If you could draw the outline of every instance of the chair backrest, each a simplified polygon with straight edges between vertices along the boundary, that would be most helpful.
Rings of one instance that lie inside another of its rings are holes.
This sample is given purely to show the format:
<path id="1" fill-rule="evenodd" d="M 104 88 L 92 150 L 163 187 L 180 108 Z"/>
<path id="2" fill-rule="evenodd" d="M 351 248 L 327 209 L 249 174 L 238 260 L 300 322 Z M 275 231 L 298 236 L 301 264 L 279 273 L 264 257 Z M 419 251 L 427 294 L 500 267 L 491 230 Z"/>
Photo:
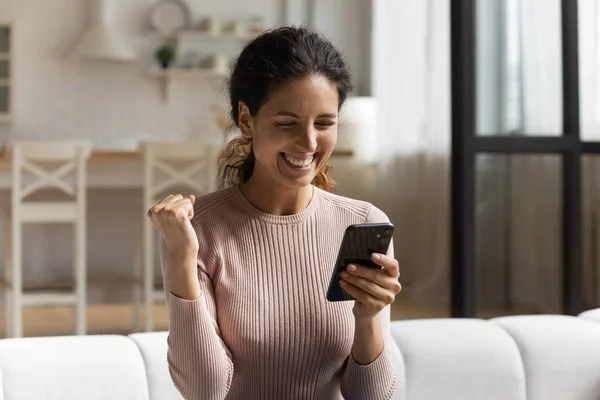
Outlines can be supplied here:
<path id="1" fill-rule="evenodd" d="M 19 202 L 24 198 L 41 189 L 48 188 L 58 189 L 79 200 L 83 195 L 86 185 L 86 164 L 91 152 L 91 144 L 83 141 L 58 141 L 56 142 L 13 142 L 6 147 L 11 158 L 13 201 Z M 32 182 L 24 182 L 24 173 L 28 173 L 35 177 Z M 75 178 L 68 182 L 64 177 L 73 172 L 75 173 Z M 50 168 L 42 166 L 46 163 L 58 164 L 58 166 L 54 165 Z"/>
<path id="2" fill-rule="evenodd" d="M 160 143 L 156 142 L 150 142 L 143 145 L 144 161 L 144 195 L 146 206 L 150 206 L 158 200 L 158 196 L 171 189 L 184 187 L 193 190 L 192 194 L 201 195 L 209 193 L 217 189 L 217 166 L 219 149 L 217 147 L 197 142 Z"/>

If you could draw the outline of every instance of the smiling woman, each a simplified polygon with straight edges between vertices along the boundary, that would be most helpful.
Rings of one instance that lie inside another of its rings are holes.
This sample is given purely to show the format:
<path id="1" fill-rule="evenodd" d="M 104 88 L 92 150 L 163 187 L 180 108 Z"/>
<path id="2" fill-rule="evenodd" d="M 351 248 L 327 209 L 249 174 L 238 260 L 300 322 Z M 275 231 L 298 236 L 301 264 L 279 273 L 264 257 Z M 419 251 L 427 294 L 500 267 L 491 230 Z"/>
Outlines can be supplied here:
<path id="1" fill-rule="evenodd" d="M 314 75 L 295 79 L 281 83 L 278 89 L 273 91 L 267 100 L 254 116 L 246 104 L 240 101 L 239 106 L 239 126 L 244 138 L 252 142 L 252 150 L 255 160 L 252 175 L 248 180 L 266 185 L 273 185 L 285 190 L 295 188 L 309 188 L 316 176 L 320 174 L 324 182 L 329 182 L 325 189 L 330 189 L 331 182 L 324 169 L 336 143 L 337 135 L 337 121 L 338 95 L 335 83 L 322 76 Z"/>
<path id="2" fill-rule="evenodd" d="M 230 85 L 231 116 L 243 136 L 230 141 L 221 164 L 221 190 L 197 199 L 192 195 L 172 195 L 153 207 L 148 214 L 162 236 L 162 270 L 170 321 L 168 359 L 173 382 L 185 399 L 391 399 L 396 385 L 396 371 L 391 357 L 390 306 L 400 290 L 398 262 L 393 258 L 393 245 L 386 254 L 373 254 L 372 262 L 381 267 L 349 266 L 339 282 L 352 301 L 328 302 L 326 291 L 346 228 L 355 224 L 390 222 L 386 215 L 371 204 L 333 194 L 333 184 L 328 175 L 328 160 L 336 144 L 339 111 L 350 88 L 350 75 L 338 50 L 323 36 L 303 28 L 282 28 L 261 35 L 243 50 L 232 73 Z"/>
<path id="3" fill-rule="evenodd" d="M 277 153 L 284 160 L 295 166 L 303 165 L 310 157 L 312 168 L 306 171 L 305 179 L 313 175 L 311 180 L 316 186 L 328 191 L 334 191 L 333 181 L 328 174 L 330 167 L 328 160 L 337 139 L 338 114 L 351 88 L 351 76 L 338 51 L 329 41 L 317 34 L 303 29 L 284 28 L 262 36 L 247 46 L 239 56 L 230 81 L 229 89 L 232 119 L 242 132 L 243 137 L 234 139 L 228 145 L 221 164 L 221 187 L 245 183 L 252 176 L 261 144 L 271 137 L 279 137 L 278 144 L 283 147 Z M 269 133 L 255 135 L 257 129 Z"/>

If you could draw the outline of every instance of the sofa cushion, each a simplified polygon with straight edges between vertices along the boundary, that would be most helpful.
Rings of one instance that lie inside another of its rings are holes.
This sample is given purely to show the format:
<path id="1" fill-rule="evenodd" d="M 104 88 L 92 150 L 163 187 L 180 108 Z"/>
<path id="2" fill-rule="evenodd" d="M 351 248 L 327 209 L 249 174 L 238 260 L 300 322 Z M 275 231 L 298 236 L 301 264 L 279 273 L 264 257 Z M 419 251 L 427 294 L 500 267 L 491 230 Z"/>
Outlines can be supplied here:
<path id="1" fill-rule="evenodd" d="M 513 337 L 519 348 L 523 360 L 527 382 L 527 400 L 599 400 L 600 393 L 600 324 L 569 316 L 559 316 L 539 315 L 537 316 L 519 316 L 496 318 L 491 321 L 502 327 Z"/>
<path id="2" fill-rule="evenodd" d="M 138 333 L 129 336 L 138 346 L 143 358 L 150 390 L 150 400 L 181 400 L 182 397 L 173 384 L 168 370 L 167 355 L 168 346 L 167 341 L 168 331 L 162 332 Z"/>
<path id="3" fill-rule="evenodd" d="M 581 318 L 599 323 L 600 323 L 600 308 L 596 309 L 593 309 L 582 312 L 579 316 Z"/>
<path id="4" fill-rule="evenodd" d="M 0 339 L 0 367 L 2 371 L 4 400 L 29 400 L 33 399 L 56 400 L 74 399 L 99 400 L 148 400 L 148 386 L 141 355 L 136 345 L 128 337 L 112 335 L 92 336 L 91 335 L 16 339 Z"/>
<path id="5" fill-rule="evenodd" d="M 403 356 L 406 370 L 407 399 L 414 400 L 442 399 L 447 400 L 525 400 L 525 377 L 522 363 L 516 344 L 506 332 L 493 324 L 480 320 L 458 319 L 433 319 L 429 320 L 398 321 L 392 322 L 392 334 L 397 343 Z"/>
<path id="6" fill-rule="evenodd" d="M 403 357 L 399 348 L 396 342 L 392 341 L 389 345 L 388 350 L 389 353 L 396 369 L 397 380 L 396 381 L 396 389 L 394 395 L 391 400 L 405 400 L 407 399 L 405 391 L 406 383 L 406 372 Z"/>

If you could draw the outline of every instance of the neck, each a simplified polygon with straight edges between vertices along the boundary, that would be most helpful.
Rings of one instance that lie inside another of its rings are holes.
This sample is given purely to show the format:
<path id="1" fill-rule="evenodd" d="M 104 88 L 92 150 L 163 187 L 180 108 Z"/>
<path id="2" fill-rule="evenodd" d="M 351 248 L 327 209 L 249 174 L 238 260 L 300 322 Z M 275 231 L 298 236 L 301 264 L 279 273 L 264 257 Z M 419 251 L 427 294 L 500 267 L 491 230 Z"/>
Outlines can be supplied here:
<path id="1" fill-rule="evenodd" d="M 291 215 L 299 213 L 305 209 L 312 199 L 314 188 L 310 185 L 299 188 L 292 188 L 279 186 L 269 182 L 262 182 L 257 179 L 251 178 L 239 187 L 244 197 L 258 209 L 266 213 L 274 215 Z"/>

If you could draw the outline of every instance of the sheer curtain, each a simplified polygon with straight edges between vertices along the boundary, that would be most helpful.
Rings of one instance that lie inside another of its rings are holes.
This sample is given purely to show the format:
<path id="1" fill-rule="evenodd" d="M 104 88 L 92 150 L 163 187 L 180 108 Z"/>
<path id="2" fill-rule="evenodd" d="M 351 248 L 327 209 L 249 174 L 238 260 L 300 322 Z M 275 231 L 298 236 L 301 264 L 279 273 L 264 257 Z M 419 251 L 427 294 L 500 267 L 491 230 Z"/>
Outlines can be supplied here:
<path id="1" fill-rule="evenodd" d="M 380 130 L 379 134 L 380 178 L 379 202 L 397 228 L 395 236 L 395 250 L 401 264 L 405 293 L 421 301 L 447 301 L 449 293 L 449 162 L 450 122 L 449 41 L 449 1 L 433 0 L 373 0 L 373 66 L 372 71 L 373 93 L 379 102 Z"/>

